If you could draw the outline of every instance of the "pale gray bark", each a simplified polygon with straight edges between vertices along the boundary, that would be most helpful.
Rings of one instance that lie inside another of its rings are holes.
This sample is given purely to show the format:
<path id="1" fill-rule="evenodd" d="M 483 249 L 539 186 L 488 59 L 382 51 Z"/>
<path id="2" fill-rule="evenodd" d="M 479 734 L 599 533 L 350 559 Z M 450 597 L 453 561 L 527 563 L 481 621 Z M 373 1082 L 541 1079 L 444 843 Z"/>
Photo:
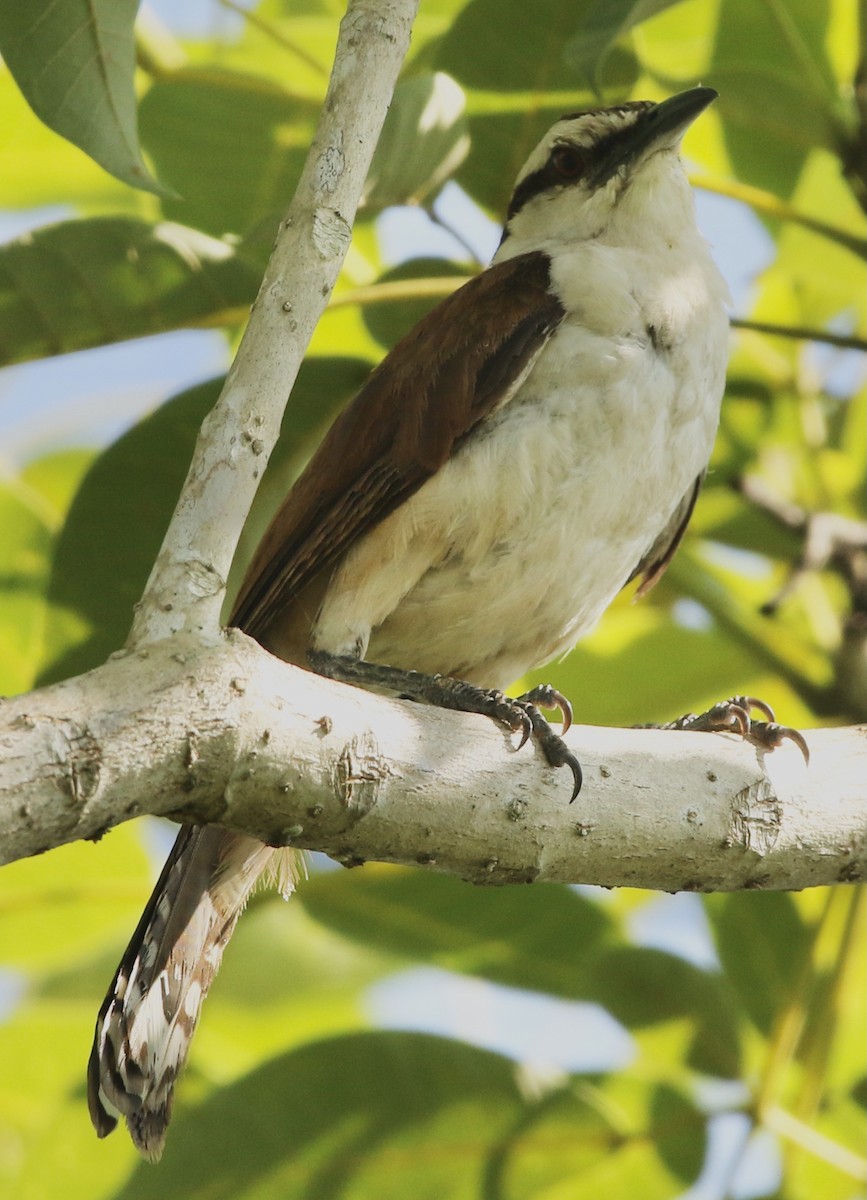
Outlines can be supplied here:
<path id="1" fill-rule="evenodd" d="M 69 840 L 96 837 L 113 824 L 144 812 L 223 824 L 275 843 L 320 849 L 349 865 L 369 859 L 424 865 L 478 882 L 499 883 L 547 880 L 676 889 L 796 888 L 864 879 L 867 873 L 867 728 L 809 730 L 811 765 L 789 743 L 767 755 L 729 735 L 576 727 L 567 736 L 584 765 L 585 785 L 576 803 L 569 805 L 570 774 L 550 768 L 532 744 L 516 751 L 514 738 L 488 720 L 390 700 L 319 678 L 274 659 L 244 635 L 234 631 L 214 642 L 178 638 L 124 654 L 87 675 L 2 703 L 0 716 L 0 861 L 32 854 Z"/>

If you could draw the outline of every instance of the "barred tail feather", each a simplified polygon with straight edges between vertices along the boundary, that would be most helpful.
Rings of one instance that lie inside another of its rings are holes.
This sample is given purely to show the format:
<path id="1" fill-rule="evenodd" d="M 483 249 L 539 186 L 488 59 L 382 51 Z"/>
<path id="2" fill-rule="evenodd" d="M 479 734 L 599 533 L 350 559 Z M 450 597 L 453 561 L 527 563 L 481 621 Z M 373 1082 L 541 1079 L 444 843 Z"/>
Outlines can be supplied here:
<path id="1" fill-rule="evenodd" d="M 88 1068 L 88 1101 L 92 1121 L 100 1138 L 109 1134 L 123 1116 L 136 1146 L 148 1159 L 157 1160 L 162 1152 L 172 1107 L 174 1084 L 184 1065 L 203 1002 L 238 919 L 254 886 L 261 877 L 273 879 L 286 897 L 292 892 L 304 862 L 296 851 L 274 850 L 256 839 L 210 826 L 183 826 L 116 973 L 97 1018 L 94 1042 Z"/>

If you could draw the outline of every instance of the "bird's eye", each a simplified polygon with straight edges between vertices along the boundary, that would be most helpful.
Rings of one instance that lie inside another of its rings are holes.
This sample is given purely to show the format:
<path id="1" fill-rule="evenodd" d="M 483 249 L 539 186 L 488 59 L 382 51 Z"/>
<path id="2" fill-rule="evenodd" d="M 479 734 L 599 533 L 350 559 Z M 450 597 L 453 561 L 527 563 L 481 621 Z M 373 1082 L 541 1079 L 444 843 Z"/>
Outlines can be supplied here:
<path id="1" fill-rule="evenodd" d="M 554 148 L 550 157 L 551 164 L 558 175 L 564 180 L 574 180 L 582 174 L 585 166 L 584 156 L 577 148 L 567 145 L 562 145 Z"/>

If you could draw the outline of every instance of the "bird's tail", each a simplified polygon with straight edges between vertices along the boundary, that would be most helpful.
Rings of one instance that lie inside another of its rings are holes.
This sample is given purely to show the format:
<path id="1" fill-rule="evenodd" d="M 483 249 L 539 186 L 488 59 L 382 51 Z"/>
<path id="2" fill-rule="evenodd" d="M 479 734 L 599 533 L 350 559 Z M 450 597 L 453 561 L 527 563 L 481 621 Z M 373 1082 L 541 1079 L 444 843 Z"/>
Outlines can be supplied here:
<path id="1" fill-rule="evenodd" d="M 203 1002 L 238 919 L 256 882 L 265 875 L 274 879 L 286 897 L 293 891 L 303 862 L 298 852 L 272 849 L 256 839 L 210 826 L 183 826 L 116 973 L 97 1018 L 94 1042 L 88 1068 L 88 1101 L 92 1121 L 100 1138 L 109 1134 L 123 1115 L 135 1145 L 148 1159 L 157 1160 L 162 1152 L 171 1113 L 174 1083 L 184 1066 Z"/>

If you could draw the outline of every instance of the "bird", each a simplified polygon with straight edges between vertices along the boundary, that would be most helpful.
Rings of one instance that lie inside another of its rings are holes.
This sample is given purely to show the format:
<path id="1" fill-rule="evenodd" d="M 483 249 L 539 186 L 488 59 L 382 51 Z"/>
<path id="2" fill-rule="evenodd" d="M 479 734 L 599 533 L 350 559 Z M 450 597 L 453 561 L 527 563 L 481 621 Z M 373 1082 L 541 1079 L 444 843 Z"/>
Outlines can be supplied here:
<path id="1" fill-rule="evenodd" d="M 564 655 L 591 629 L 623 586 L 637 578 L 644 593 L 660 578 L 681 540 L 706 472 L 719 420 L 728 356 L 728 289 L 695 220 L 694 198 L 680 155 L 681 137 L 718 94 L 700 85 L 658 102 L 640 100 L 563 115 L 536 145 L 516 179 L 498 248 L 489 266 L 437 305 L 391 350 L 334 423 L 287 495 L 253 558 L 229 619 L 278 657 L 334 678 L 398 696 L 489 715 L 537 743 L 550 763 L 571 773 L 573 798 L 581 784 L 580 763 L 539 709 L 560 709 L 565 729 L 572 717 L 566 697 L 545 685 L 513 700 L 502 690 L 528 671 Z M 99 1011 L 88 1069 L 88 1105 L 97 1134 L 106 1137 L 123 1117 L 137 1149 L 154 1161 L 163 1151 L 174 1093 L 206 995 L 247 898 L 258 881 L 272 879 L 287 897 L 300 879 L 298 854 L 216 826 L 183 825 Z"/>

